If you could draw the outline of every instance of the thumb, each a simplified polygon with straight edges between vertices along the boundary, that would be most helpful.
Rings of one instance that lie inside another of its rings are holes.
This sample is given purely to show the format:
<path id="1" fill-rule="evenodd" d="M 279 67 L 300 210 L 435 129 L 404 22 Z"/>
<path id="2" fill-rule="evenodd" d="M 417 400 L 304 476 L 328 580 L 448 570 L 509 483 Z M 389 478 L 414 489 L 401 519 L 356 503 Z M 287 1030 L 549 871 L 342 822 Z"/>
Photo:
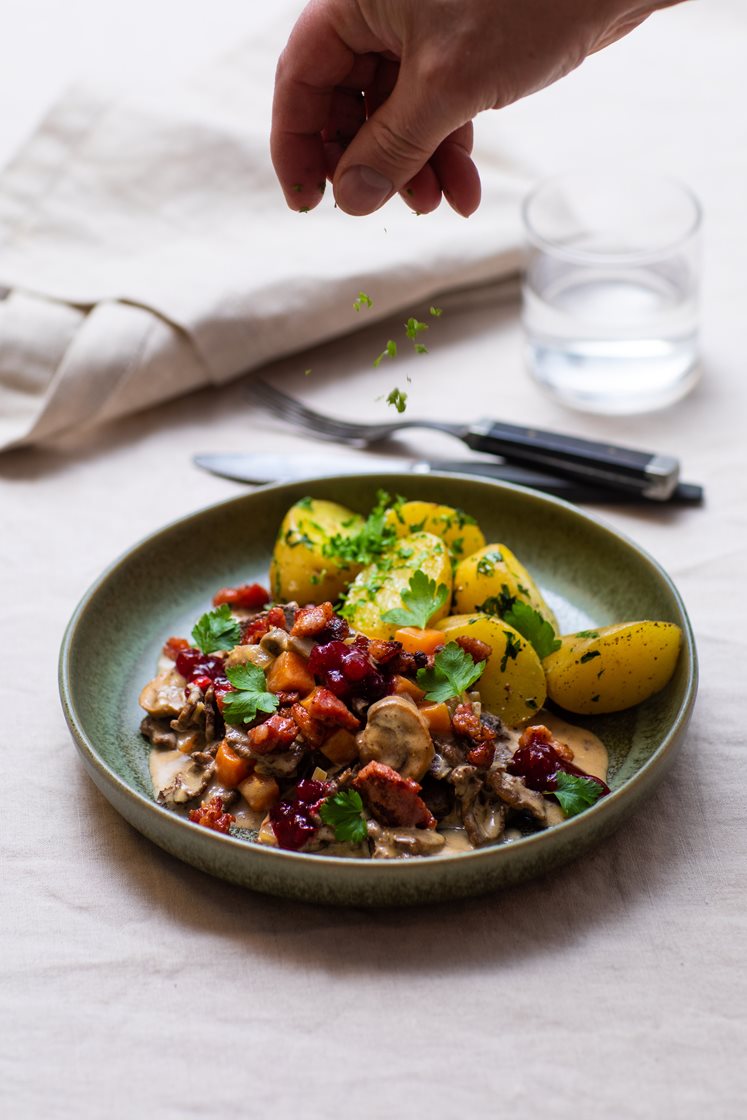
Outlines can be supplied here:
<path id="1" fill-rule="evenodd" d="M 341 158 L 335 171 L 333 186 L 336 204 L 346 213 L 357 216 L 369 214 L 377 210 L 392 196 L 403 189 L 425 165 L 441 143 L 461 121 L 453 123 L 438 112 L 434 102 L 422 93 L 405 84 L 400 77 L 391 94 L 361 127 Z"/>

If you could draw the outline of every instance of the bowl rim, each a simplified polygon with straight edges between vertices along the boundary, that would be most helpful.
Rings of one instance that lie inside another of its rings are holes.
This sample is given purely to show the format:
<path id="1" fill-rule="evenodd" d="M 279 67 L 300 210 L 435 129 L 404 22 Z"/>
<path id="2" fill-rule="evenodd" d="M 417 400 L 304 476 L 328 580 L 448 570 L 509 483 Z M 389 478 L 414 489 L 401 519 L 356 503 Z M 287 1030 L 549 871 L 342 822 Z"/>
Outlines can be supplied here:
<path id="1" fill-rule="evenodd" d="M 622 785 L 581 813 L 542 831 L 509 842 L 451 854 L 438 853 L 423 859 L 368 860 L 281 849 L 205 828 L 196 829 L 192 822 L 136 790 L 105 762 L 87 734 L 75 704 L 71 665 L 77 633 L 92 602 L 111 577 L 141 551 L 162 537 L 206 514 L 244 503 L 253 496 L 298 487 L 299 481 L 275 483 L 207 505 L 172 520 L 143 537 L 113 559 L 84 592 L 67 623 L 61 643 L 58 662 L 58 682 L 61 704 L 68 728 L 87 768 L 152 821 L 155 829 L 169 821 L 173 833 L 210 850 L 242 852 L 247 862 L 267 863 L 267 867 L 308 864 L 309 860 L 319 867 L 344 868 L 372 879 L 390 874 L 392 866 L 405 875 L 423 874 L 423 868 L 439 868 L 467 860 L 472 865 L 510 859 L 517 848 L 526 853 L 560 834 L 567 838 L 586 832 L 601 814 L 608 815 L 634 797 L 637 789 L 649 785 L 669 763 L 672 754 L 689 722 L 697 695 L 699 670 L 693 630 L 684 602 L 674 582 L 657 560 L 636 542 L 603 520 L 560 498 L 511 483 L 452 472 L 430 472 L 427 479 L 460 480 L 555 506 L 621 541 L 649 565 L 668 588 L 682 616 L 683 652 L 687 655 L 688 669 L 683 698 L 676 716 L 653 753 Z M 376 483 L 413 477 L 397 472 L 384 472 L 368 475 L 325 475 L 302 480 L 304 486 L 364 479 Z"/>

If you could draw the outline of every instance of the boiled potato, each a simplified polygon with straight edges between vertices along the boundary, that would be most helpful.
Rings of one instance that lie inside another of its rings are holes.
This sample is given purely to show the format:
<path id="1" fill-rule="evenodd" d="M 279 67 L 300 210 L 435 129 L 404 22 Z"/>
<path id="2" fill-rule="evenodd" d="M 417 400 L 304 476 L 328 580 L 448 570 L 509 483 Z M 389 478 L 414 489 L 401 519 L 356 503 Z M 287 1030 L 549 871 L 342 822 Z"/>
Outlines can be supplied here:
<path id="1" fill-rule="evenodd" d="M 408 501 L 396 505 L 388 511 L 385 523 L 388 527 L 393 528 L 399 537 L 420 531 L 431 533 L 443 540 L 457 561 L 458 560 L 485 546 L 485 538 L 475 519 L 456 508 L 427 501 Z"/>
<path id="2" fill-rule="evenodd" d="M 281 525 L 275 544 L 270 569 L 271 592 L 275 600 L 280 602 L 295 601 L 304 604 L 336 600 L 361 568 L 360 564 L 338 560 L 324 554 L 324 547 L 334 535 L 353 536 L 363 528 L 364 520 L 361 516 L 334 502 L 305 498 L 289 509 Z"/>
<path id="3" fill-rule="evenodd" d="M 344 613 L 352 628 L 370 638 L 391 639 L 399 625 L 385 622 L 382 617 L 386 612 L 403 607 L 402 591 L 407 590 L 413 573 L 421 570 L 438 585 L 445 584 L 449 592 L 446 602 L 431 618 L 431 626 L 448 611 L 452 586 L 452 577 L 449 551 L 441 539 L 428 532 L 417 532 L 401 538 L 371 564 L 361 570 L 348 590 Z"/>
<path id="4" fill-rule="evenodd" d="M 454 576 L 454 611 L 461 613 L 480 611 L 501 616 L 510 605 L 510 600 L 515 598 L 527 603 L 537 611 L 558 631 L 557 621 L 530 574 L 508 547 L 500 543 L 489 544 L 468 556 L 457 566 Z"/>
<path id="5" fill-rule="evenodd" d="M 496 617 L 480 613 L 450 616 L 437 623 L 435 628 L 443 631 L 448 642 L 460 637 L 476 638 L 491 646 L 492 651 L 482 675 L 474 687 L 479 690 L 482 702 L 486 709 L 500 716 L 508 726 L 516 726 L 535 715 L 545 702 L 546 694 L 545 676 L 542 665 L 533 647 L 513 628 Z"/>
<path id="6" fill-rule="evenodd" d="M 663 688 L 673 675 L 682 639 L 682 632 L 676 624 L 662 621 L 639 621 L 617 624 L 603 628 L 562 636 L 560 648 L 545 658 L 543 664 L 546 676 L 548 697 L 569 712 L 582 714 L 618 712 L 638 704 Z"/>

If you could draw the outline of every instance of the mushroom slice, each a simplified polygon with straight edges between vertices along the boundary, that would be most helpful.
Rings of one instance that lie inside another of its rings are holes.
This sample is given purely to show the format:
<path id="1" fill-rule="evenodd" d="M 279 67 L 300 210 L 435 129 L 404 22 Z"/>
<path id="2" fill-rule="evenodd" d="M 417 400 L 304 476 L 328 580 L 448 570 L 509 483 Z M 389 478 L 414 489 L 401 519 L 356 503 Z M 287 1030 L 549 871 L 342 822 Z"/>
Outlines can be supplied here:
<path id="1" fill-rule="evenodd" d="M 434 746 L 427 722 L 410 698 L 397 695 L 384 697 L 369 707 L 366 727 L 357 737 L 359 756 L 364 764 L 375 760 L 399 772 L 402 777 L 419 781 L 427 772 L 434 757 Z"/>
<path id="2" fill-rule="evenodd" d="M 211 779 L 214 767 L 210 765 L 203 767 L 180 751 L 165 751 L 153 750 L 150 757 L 150 773 L 156 800 L 161 804 L 172 807 L 186 803 L 201 795 L 207 787 Z"/>
<path id="3" fill-rule="evenodd" d="M 178 716 L 185 702 L 185 680 L 173 667 L 161 672 L 144 686 L 139 697 L 139 704 L 152 716 L 156 718 L 174 717 Z"/>
<path id="4" fill-rule="evenodd" d="M 412 856 L 427 856 L 439 852 L 444 848 L 445 838 L 436 831 L 402 827 L 383 827 L 370 820 L 368 826 L 369 836 L 373 841 L 372 859 L 391 859 Z"/>

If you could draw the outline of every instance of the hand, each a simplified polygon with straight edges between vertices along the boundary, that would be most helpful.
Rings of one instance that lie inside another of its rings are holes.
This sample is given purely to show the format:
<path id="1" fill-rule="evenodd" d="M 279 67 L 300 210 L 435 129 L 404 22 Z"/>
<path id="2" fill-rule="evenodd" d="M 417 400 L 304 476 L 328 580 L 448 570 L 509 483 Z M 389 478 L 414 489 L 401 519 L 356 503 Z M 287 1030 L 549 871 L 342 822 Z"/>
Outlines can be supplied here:
<path id="1" fill-rule="evenodd" d="M 412 209 L 424 213 L 436 209 L 443 195 L 457 212 L 468 217 L 480 203 L 480 179 L 472 158 L 473 118 L 482 110 L 502 107 L 548 85 L 577 67 L 585 57 L 627 34 L 656 9 L 670 6 L 680 0 L 312 0 L 300 15 L 277 67 L 271 145 L 273 163 L 290 208 L 310 210 L 320 202 L 328 177 L 333 183 L 336 205 L 351 215 L 370 214 L 398 192 Z"/>

